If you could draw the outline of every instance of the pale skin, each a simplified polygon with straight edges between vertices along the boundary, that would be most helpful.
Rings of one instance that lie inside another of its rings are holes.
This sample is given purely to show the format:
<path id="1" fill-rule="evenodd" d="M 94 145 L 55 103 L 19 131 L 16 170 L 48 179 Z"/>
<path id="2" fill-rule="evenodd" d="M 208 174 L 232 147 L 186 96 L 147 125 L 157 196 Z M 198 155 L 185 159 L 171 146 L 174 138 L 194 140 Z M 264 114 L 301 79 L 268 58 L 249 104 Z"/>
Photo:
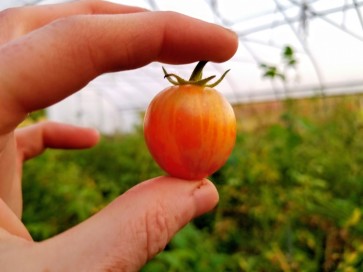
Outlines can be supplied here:
<path id="1" fill-rule="evenodd" d="M 164 176 L 142 182 L 119 197 L 102 210 L 84 222 L 61 234 L 42 242 L 34 242 L 21 220 L 22 208 L 21 175 L 23 162 L 39 155 L 47 148 L 79 149 L 92 147 L 99 141 L 99 135 L 95 130 L 51 122 L 44 122 L 21 129 L 16 129 L 28 113 L 52 105 L 82 88 L 91 80 L 103 73 L 137 68 L 154 61 L 172 64 L 189 63 L 204 60 L 223 62 L 232 57 L 237 48 L 237 38 L 235 34 L 221 27 L 171 12 L 151 12 L 135 7 L 123 6 L 101 1 L 79 1 L 70 3 L 49 6 L 27 7 L 7 10 L 0 13 L 0 263 L 1 271 L 137 271 L 149 260 L 162 250 L 177 231 L 194 218 L 213 209 L 218 201 L 218 192 L 209 180 L 187 181 Z"/>

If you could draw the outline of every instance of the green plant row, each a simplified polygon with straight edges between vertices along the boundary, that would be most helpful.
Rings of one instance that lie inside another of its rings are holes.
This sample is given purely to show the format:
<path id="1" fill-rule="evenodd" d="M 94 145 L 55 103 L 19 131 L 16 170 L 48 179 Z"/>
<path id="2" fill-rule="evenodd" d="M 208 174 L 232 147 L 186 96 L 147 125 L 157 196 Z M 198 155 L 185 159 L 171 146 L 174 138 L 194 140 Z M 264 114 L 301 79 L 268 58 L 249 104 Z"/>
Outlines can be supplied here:
<path id="1" fill-rule="evenodd" d="M 277 116 L 278 121 L 268 124 L 258 125 L 258 119 L 254 130 L 244 130 L 244 122 L 252 122 L 238 115 L 239 130 L 236 146 L 226 165 L 211 177 L 220 192 L 220 202 L 214 211 L 195 220 L 185 228 L 173 239 L 164 252 L 160 254 L 145 267 L 142 271 L 270 271 L 363 271 L 363 224 L 362 220 L 363 190 L 363 112 L 355 98 L 343 99 L 327 107 L 319 100 L 309 100 L 309 111 L 292 101 L 287 101 Z M 163 174 L 151 158 L 145 146 L 141 129 L 137 129 L 134 134 L 105 137 L 97 147 L 83 151 L 48 151 L 42 156 L 27 163 L 24 170 L 24 221 L 36 240 L 43 240 L 64 230 L 89 217 L 126 190 L 139 182 Z"/>

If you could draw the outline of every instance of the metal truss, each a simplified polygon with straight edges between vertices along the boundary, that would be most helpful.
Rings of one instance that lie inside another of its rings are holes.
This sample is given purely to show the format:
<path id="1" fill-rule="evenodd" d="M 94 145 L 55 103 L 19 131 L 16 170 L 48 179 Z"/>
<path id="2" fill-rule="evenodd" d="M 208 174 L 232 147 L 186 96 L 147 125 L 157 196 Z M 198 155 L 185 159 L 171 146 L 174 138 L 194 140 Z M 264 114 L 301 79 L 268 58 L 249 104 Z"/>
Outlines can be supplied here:
<path id="1" fill-rule="evenodd" d="M 317 84 L 302 86 L 300 91 L 310 92 L 309 87 L 323 94 L 329 94 L 329 89 L 344 88 L 341 82 L 335 84 L 324 78 L 323 72 L 325 68 L 320 66 L 319 61 L 319 56 L 315 55 L 308 40 L 310 24 L 315 20 L 319 20 L 358 41 L 363 43 L 363 0 L 340 0 L 335 1 L 325 0 L 264 0 L 263 3 L 268 3 L 272 8 L 267 11 L 263 11 L 259 13 L 234 19 L 223 13 L 223 8 L 226 3 L 224 0 L 203 0 L 213 15 L 215 23 L 220 24 L 231 29 L 235 30 L 239 38 L 240 44 L 257 66 L 265 61 L 253 44 L 258 44 L 267 47 L 282 51 L 284 44 L 280 44 L 273 41 L 266 41 L 255 39 L 254 35 L 258 33 L 272 31 L 280 27 L 287 27 L 300 45 L 296 52 L 306 57 L 309 61 L 317 79 Z M 241 94 L 238 83 L 228 78 L 227 82 L 233 91 L 233 94 L 229 96 L 235 101 L 240 100 L 245 96 L 251 97 L 256 94 L 247 93 Z M 155 10 L 162 10 L 162 6 L 169 0 L 144 0 L 150 9 Z M 360 26 L 360 30 L 350 28 L 348 21 L 353 15 Z M 23 2 L 24 5 L 32 5 L 45 2 L 41 0 L 17 0 Z M 347 82 L 345 87 L 349 88 L 354 85 L 356 90 L 359 89 L 359 80 L 352 82 Z M 272 91 L 275 93 L 283 92 L 283 90 L 271 84 Z M 244 2 L 239 0 L 229 1 L 229 4 L 234 4 L 237 10 L 240 2 Z M 137 108 L 143 108 L 145 103 L 136 101 L 134 107 Z M 259 20 L 260 23 L 255 25 L 247 24 L 254 20 Z M 340 20 L 332 19 L 332 15 L 339 15 Z M 316 9 L 316 6 L 324 2 L 323 8 Z M 267 89 L 261 91 L 260 95 L 265 94 L 269 91 Z M 145 75 L 148 80 L 152 80 L 152 76 Z M 363 83 L 360 88 L 363 92 Z M 67 2 L 61 0 L 57 2 Z M 219 69 L 216 65 L 214 68 Z M 139 86 L 141 90 L 143 86 Z"/>

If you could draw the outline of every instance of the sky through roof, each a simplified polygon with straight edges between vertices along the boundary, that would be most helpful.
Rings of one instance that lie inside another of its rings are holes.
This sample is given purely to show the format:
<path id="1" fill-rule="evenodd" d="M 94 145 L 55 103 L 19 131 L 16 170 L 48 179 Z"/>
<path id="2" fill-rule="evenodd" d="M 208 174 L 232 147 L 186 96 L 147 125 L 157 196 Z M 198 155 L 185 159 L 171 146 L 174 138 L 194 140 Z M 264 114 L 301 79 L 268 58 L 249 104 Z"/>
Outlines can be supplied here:
<path id="1" fill-rule="evenodd" d="M 240 39 L 238 52 L 230 61 L 220 64 L 209 63 L 205 70 L 205 75 L 212 74 L 221 75 L 227 68 L 232 70 L 219 86 L 219 90 L 233 103 L 242 103 L 283 98 L 287 96 L 327 95 L 351 92 L 361 92 L 363 88 L 362 68 L 363 60 L 363 0 L 259 0 L 255 1 L 245 0 L 193 0 L 193 4 L 189 1 L 167 0 L 119 0 L 114 2 L 141 6 L 155 10 L 172 10 L 207 21 L 223 25 L 236 31 Z M 49 115 L 52 119 L 73 123 L 95 126 L 106 132 L 112 132 L 116 130 L 129 130 L 138 119 L 139 112 L 144 110 L 154 95 L 168 85 L 163 76 L 160 63 L 153 63 L 136 71 L 121 72 L 103 75 L 91 82 L 80 92 L 49 109 Z M 66 1 L 52 0 L 41 1 L 31 0 L 1 0 L 0 9 L 24 5 L 57 3 Z M 290 46 L 294 51 L 297 62 L 295 69 L 284 70 L 282 66 L 282 53 L 285 46 Z M 277 68 L 286 75 L 286 81 L 264 79 L 261 64 Z M 169 70 L 188 77 L 195 64 L 190 65 L 166 66 Z"/>

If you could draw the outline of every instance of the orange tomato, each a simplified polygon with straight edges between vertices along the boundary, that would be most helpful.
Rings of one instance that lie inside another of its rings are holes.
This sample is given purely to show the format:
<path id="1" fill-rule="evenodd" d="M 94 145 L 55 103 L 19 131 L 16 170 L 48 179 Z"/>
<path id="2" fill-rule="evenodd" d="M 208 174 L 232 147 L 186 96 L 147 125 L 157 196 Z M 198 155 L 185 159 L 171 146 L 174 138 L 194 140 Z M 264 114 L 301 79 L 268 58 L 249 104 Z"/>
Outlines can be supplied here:
<path id="1" fill-rule="evenodd" d="M 146 112 L 144 122 L 144 134 L 146 143 L 153 157 L 160 167 L 170 175 L 176 177 L 189 180 L 198 180 L 209 176 L 225 164 L 235 144 L 236 132 L 236 122 L 233 109 L 227 100 L 213 87 L 220 82 L 228 71 L 215 84 L 207 85 L 208 80 L 199 84 L 202 79 L 200 74 L 193 77 L 194 71 L 190 80 L 186 81 L 173 74 L 168 74 L 164 71 L 166 77 L 176 77 L 178 81 L 169 80 L 176 85 L 168 87 L 155 96 L 151 102 Z M 206 62 L 199 62 L 199 69 L 202 69 Z"/>

